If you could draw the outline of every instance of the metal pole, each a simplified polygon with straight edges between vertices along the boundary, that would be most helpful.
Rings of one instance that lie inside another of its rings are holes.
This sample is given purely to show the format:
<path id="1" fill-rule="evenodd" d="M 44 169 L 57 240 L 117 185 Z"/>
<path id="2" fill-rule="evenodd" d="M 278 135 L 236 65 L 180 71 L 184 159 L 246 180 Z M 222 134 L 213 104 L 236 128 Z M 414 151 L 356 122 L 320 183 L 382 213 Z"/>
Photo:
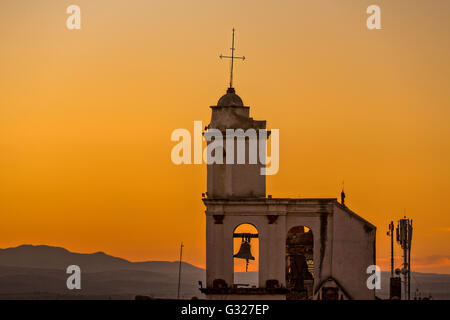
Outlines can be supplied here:
<path id="1" fill-rule="evenodd" d="M 411 270 L 410 265 L 410 253 L 411 251 L 409 247 L 408 250 L 408 300 L 410 300 L 410 287 L 411 273 L 410 275 Z"/>
<path id="2" fill-rule="evenodd" d="M 404 297 L 405 301 L 407 299 L 408 285 L 408 277 L 406 273 L 407 273 L 407 267 L 408 269 L 407 262 L 407 249 L 405 246 L 403 254 L 404 261 L 403 266 L 404 274 L 403 272 L 404 278 L 404 285 L 405 283 L 404 292 Z"/>
<path id="3" fill-rule="evenodd" d="M 411 270 L 411 253 L 412 235 L 412 218 L 410 222 L 408 219 L 408 300 L 410 300 L 410 296 Z"/>
<path id="4" fill-rule="evenodd" d="M 391 245 L 391 279 L 394 275 L 394 226 L 393 221 L 391 221 L 390 226 Z"/>
<path id="5" fill-rule="evenodd" d="M 180 293 L 181 277 L 181 269 L 182 261 L 182 257 L 183 243 L 181 243 L 180 250 L 179 267 L 178 283 L 177 298 L 178 300 L 180 297 Z"/>

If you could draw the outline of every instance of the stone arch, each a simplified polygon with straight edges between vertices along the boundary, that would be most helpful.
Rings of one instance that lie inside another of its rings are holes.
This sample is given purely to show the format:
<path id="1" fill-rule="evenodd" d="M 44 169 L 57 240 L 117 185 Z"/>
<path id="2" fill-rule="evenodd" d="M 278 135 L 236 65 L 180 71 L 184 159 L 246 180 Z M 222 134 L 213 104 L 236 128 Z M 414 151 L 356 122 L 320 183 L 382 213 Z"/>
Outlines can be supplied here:
<path id="1" fill-rule="evenodd" d="M 259 283 L 258 279 L 259 277 L 259 247 L 260 243 L 259 238 L 259 231 L 256 225 L 250 222 L 241 222 L 234 226 L 233 233 L 233 272 L 234 286 L 246 288 L 258 287 Z M 248 257 L 249 259 L 245 259 L 244 257 Z"/>
<path id="2" fill-rule="evenodd" d="M 285 272 L 286 288 L 292 291 L 288 294 L 287 299 L 300 300 L 312 299 L 314 294 L 314 248 L 314 235 L 312 230 L 310 227 L 303 225 L 297 225 L 292 227 L 287 231 L 286 238 L 286 267 Z"/>
<path id="3" fill-rule="evenodd" d="M 257 232 L 259 232 L 259 229 L 257 224 L 253 222 L 250 222 L 246 220 L 243 221 L 245 222 L 240 222 L 236 223 L 233 229 L 233 233 L 236 232 L 236 228 L 237 230 L 240 226 L 245 225 L 249 225 L 255 229 L 256 229 Z"/>

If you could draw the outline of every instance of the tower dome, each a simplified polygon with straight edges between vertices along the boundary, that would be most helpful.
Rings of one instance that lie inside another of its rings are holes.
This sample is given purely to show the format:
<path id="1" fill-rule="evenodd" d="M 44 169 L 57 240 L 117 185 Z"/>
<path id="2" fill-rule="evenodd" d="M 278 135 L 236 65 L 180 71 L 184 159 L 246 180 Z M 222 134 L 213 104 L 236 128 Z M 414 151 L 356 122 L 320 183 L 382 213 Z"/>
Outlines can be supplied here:
<path id="1" fill-rule="evenodd" d="M 236 106 L 240 107 L 244 106 L 242 99 L 235 93 L 235 89 L 230 87 L 229 89 L 228 87 L 227 93 L 220 98 L 217 104 L 217 106 L 222 107 L 236 107 Z"/>

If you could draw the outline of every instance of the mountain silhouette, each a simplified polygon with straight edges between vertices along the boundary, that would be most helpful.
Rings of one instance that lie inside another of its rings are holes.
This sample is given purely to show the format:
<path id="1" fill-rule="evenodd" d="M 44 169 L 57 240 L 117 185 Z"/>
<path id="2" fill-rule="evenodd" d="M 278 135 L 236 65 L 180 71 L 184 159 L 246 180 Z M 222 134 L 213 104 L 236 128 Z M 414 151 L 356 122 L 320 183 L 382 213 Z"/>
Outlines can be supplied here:
<path id="1" fill-rule="evenodd" d="M 70 265 L 74 264 L 79 266 L 83 272 L 97 272 L 119 270 L 136 270 L 169 273 L 178 272 L 179 262 L 157 261 L 133 262 L 120 258 L 108 255 L 103 252 L 98 252 L 90 254 L 73 253 L 64 248 L 42 245 L 32 246 L 34 245 L 20 245 L 22 246 L 4 249 L 0 249 L 0 265 L 7 266 L 47 269 L 65 269 Z M 183 273 L 195 273 L 201 272 L 204 270 L 182 261 Z"/>
<path id="2" fill-rule="evenodd" d="M 133 262 L 99 252 L 88 254 L 73 253 L 63 248 L 43 245 L 22 245 L 14 248 L 0 249 L 0 299 L 132 299 L 137 295 L 144 295 L 159 298 L 175 298 L 177 291 L 179 262 L 157 261 Z M 202 297 L 198 289 L 198 281 L 204 281 L 205 275 L 204 270 L 183 261 L 182 266 L 182 279 L 181 294 L 182 298 Z M 66 284 L 67 276 L 66 270 L 69 265 L 78 265 L 81 270 L 81 290 L 68 290 Z"/>

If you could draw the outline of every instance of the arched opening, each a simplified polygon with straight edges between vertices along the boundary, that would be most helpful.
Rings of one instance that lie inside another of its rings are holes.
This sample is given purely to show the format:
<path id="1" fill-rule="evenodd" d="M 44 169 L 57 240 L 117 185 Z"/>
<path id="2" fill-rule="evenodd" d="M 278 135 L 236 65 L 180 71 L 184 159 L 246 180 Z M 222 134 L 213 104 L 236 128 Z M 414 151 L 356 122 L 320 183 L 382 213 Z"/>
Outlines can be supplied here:
<path id="1" fill-rule="evenodd" d="M 304 226 L 295 226 L 288 231 L 286 241 L 286 287 L 292 291 L 287 295 L 287 299 L 292 300 L 307 300 L 313 298 L 314 260 L 314 253 L 313 249 L 314 242 L 312 230 Z"/>
<path id="2" fill-rule="evenodd" d="M 233 249 L 234 271 L 234 287 L 239 288 L 253 288 L 258 287 L 259 257 L 259 237 L 257 228 L 250 224 L 241 224 L 234 229 L 233 236 Z"/>

